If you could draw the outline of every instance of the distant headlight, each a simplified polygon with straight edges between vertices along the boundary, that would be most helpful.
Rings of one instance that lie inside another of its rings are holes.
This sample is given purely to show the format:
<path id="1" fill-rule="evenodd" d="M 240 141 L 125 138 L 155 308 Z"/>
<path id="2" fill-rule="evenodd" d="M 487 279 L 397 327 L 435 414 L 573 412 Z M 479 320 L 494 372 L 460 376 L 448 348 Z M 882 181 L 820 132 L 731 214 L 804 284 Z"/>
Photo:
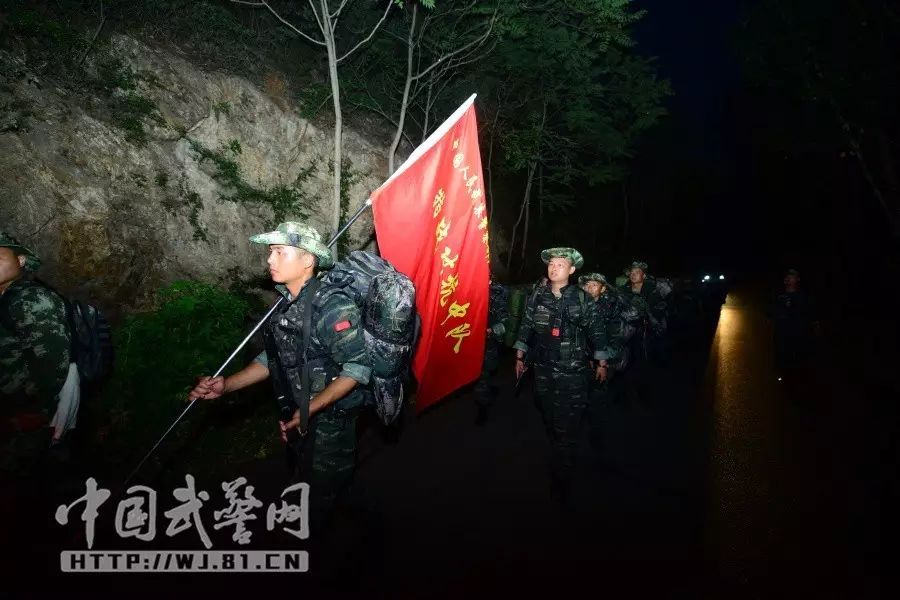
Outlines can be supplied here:
<path id="1" fill-rule="evenodd" d="M 703 282 L 708 281 L 712 278 L 711 277 L 710 275 L 705 275 L 703 278 Z"/>
<path id="2" fill-rule="evenodd" d="M 719 280 L 724 280 L 725 278 L 725 276 L 723 275 L 719 275 Z"/>

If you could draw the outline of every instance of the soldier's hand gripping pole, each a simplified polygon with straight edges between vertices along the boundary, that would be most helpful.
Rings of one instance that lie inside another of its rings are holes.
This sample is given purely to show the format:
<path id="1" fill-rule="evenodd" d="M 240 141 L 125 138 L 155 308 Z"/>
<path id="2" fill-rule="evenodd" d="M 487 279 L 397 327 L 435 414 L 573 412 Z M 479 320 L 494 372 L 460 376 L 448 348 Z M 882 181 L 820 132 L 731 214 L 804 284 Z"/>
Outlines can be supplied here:
<path id="1" fill-rule="evenodd" d="M 141 460 L 128 476 L 122 486 L 126 487 L 147 461 L 197 401 L 200 398 L 195 398 L 185 408 L 158 440 L 151 449 Z M 271 308 L 254 327 L 251 331 L 235 349 L 214 374 L 213 378 L 220 376 L 227 366 L 239 353 L 249 341 L 268 320 L 275 310 L 285 298 L 280 297 Z M 335 234 L 327 244 L 330 249 L 338 240 L 361 215 L 367 209 L 373 204 L 371 198 L 367 198 L 356 212 Z"/>

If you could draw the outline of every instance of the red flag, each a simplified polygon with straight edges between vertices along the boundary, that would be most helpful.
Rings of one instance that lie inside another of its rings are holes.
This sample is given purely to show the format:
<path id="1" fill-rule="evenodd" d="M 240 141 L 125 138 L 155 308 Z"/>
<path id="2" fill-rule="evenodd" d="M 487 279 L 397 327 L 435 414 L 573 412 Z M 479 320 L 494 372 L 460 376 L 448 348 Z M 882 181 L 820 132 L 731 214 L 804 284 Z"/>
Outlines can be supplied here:
<path id="1" fill-rule="evenodd" d="M 476 379 L 481 371 L 487 325 L 489 265 L 488 225 L 473 95 L 419 147 L 388 181 L 372 194 L 372 202 L 377 239 L 381 254 L 415 282 L 417 308 L 422 320 L 421 336 L 413 362 L 413 371 L 419 383 L 416 405 L 419 412 L 456 389 Z"/>

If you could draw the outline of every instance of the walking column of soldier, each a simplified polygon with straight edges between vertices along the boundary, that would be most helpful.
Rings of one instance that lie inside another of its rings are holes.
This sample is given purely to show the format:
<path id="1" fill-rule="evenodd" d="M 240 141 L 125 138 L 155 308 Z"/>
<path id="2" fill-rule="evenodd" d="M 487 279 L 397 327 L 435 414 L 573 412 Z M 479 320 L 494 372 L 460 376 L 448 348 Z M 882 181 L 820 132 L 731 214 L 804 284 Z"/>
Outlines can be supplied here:
<path id="1" fill-rule="evenodd" d="M 491 382 L 501 365 L 502 340 L 514 347 L 516 390 L 527 373 L 533 373 L 535 395 L 551 445 L 551 492 L 565 505 L 573 477 L 579 434 L 587 410 L 628 394 L 634 402 L 646 402 L 647 364 L 666 328 L 666 297 L 672 289 L 665 280 L 648 278 L 648 264 L 634 261 L 625 271 L 627 280 L 617 289 L 599 272 L 573 277 L 585 262 L 579 250 L 565 246 L 541 251 L 547 274 L 528 291 L 515 336 L 507 335 L 509 293 L 489 275 L 490 247 L 472 96 L 358 210 L 328 244 L 311 224 L 289 221 L 248 240 L 268 250 L 267 262 L 277 301 L 257 327 L 262 327 L 266 349 L 233 375 L 219 376 L 243 343 L 213 376 L 202 376 L 187 396 L 188 406 L 127 478 L 126 485 L 196 401 L 208 401 L 269 379 L 279 408 L 278 426 L 292 463 L 292 480 L 309 484 L 310 529 L 323 530 L 356 467 L 357 421 L 362 410 L 371 406 L 385 425 L 395 422 L 404 400 L 404 383 L 411 365 L 417 381 L 417 411 L 474 380 L 478 425 L 486 422 L 498 392 Z M 0 390 L 5 411 L 1 470 L 12 474 L 13 507 L 31 507 L 47 488 L 34 473 L 66 470 L 68 433 L 76 424 L 82 383 L 96 382 L 112 368 L 108 323 L 93 306 L 70 301 L 33 276 L 40 263 L 36 253 L 5 232 L 0 236 Z M 339 236 L 371 205 L 382 256 L 357 250 L 338 263 L 331 249 Z M 426 176 L 430 192 L 421 191 Z"/>
<path id="2" fill-rule="evenodd" d="M 366 344 L 379 343 L 364 326 L 364 318 L 349 289 L 354 283 L 329 272 L 325 285 L 316 275 L 335 266 L 332 253 L 315 229 L 304 223 L 284 222 L 273 231 L 251 237 L 250 242 L 267 246 L 269 272 L 283 301 L 264 325 L 265 351 L 243 369 L 227 377 L 201 377 L 188 400 L 212 400 L 271 377 L 283 412 L 279 424 L 282 438 L 296 453 L 294 477 L 310 482 L 312 523 L 323 525 L 338 496 L 351 480 L 355 461 L 357 416 L 372 392 L 373 363 Z M 644 400 L 645 369 L 653 339 L 665 332 L 665 287 L 646 277 L 648 265 L 635 261 L 626 271 L 629 283 L 617 289 L 600 273 L 581 274 L 575 286 L 570 281 L 585 261 L 575 248 L 559 247 L 540 252 L 548 272 L 528 294 L 515 343 L 517 382 L 533 369 L 536 394 L 551 445 L 552 489 L 557 498 L 564 498 L 571 482 L 579 429 L 588 408 L 629 393 L 636 401 Z M 79 373 L 72 351 L 72 337 L 65 299 L 32 277 L 40 261 L 35 253 L 5 233 L 0 235 L 3 313 L 3 394 L 23 401 L 10 418 L 14 431 L 3 452 L 5 468 L 27 474 L 40 460 L 47 446 L 58 448 L 75 422 Z M 484 424 L 498 391 L 489 381 L 500 365 L 500 350 L 508 322 L 508 291 L 492 278 L 483 372 L 474 387 L 477 410 L 476 424 Z M 396 401 L 401 392 L 384 384 L 401 385 L 397 378 L 380 380 L 380 408 L 387 398 Z M 375 262 L 382 260 L 366 253 L 353 253 Z M 403 308 L 394 302 L 389 309 L 395 313 Z M 48 423 L 39 416 L 53 416 Z"/>

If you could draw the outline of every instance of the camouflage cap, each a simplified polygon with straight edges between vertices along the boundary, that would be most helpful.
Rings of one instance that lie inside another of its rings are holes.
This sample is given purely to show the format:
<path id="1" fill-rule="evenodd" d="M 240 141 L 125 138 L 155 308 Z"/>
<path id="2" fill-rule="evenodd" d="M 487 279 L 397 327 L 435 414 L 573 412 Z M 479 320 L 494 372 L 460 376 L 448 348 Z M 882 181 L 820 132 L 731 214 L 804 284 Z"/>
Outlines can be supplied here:
<path id="1" fill-rule="evenodd" d="M 787 276 L 792 275 L 796 277 L 800 277 L 800 272 L 796 269 L 791 268 L 786 271 L 785 276 Z"/>
<path id="2" fill-rule="evenodd" d="M 332 267 L 334 263 L 330 249 L 322 243 L 320 233 L 311 226 L 298 222 L 281 222 L 274 231 L 255 235 L 249 238 L 251 243 L 271 245 L 284 245 L 297 247 L 312 253 L 318 258 L 318 266 L 322 269 L 327 269 Z"/>
<path id="3" fill-rule="evenodd" d="M 0 247 L 7 247 L 12 249 L 18 255 L 24 255 L 26 258 L 24 269 L 31 271 L 36 271 L 39 267 L 41 262 L 38 256 L 29 248 L 21 244 L 13 237 L 5 232 L 0 232 Z"/>
<path id="4" fill-rule="evenodd" d="M 582 267 L 584 262 L 583 258 L 580 252 L 573 248 L 567 247 L 556 247 L 554 248 L 546 249 L 541 252 L 541 258 L 544 263 L 548 263 L 553 258 L 564 258 L 569 260 L 573 265 L 577 269 Z"/>
<path id="5" fill-rule="evenodd" d="M 596 272 L 591 272 L 580 276 L 578 280 L 581 287 L 590 281 L 595 281 L 604 285 L 610 285 L 604 275 Z"/>
<path id="6" fill-rule="evenodd" d="M 633 261 L 630 266 L 625 269 L 624 272 L 627 276 L 634 269 L 640 269 L 646 273 L 649 271 L 649 267 L 647 263 L 642 261 Z"/>

